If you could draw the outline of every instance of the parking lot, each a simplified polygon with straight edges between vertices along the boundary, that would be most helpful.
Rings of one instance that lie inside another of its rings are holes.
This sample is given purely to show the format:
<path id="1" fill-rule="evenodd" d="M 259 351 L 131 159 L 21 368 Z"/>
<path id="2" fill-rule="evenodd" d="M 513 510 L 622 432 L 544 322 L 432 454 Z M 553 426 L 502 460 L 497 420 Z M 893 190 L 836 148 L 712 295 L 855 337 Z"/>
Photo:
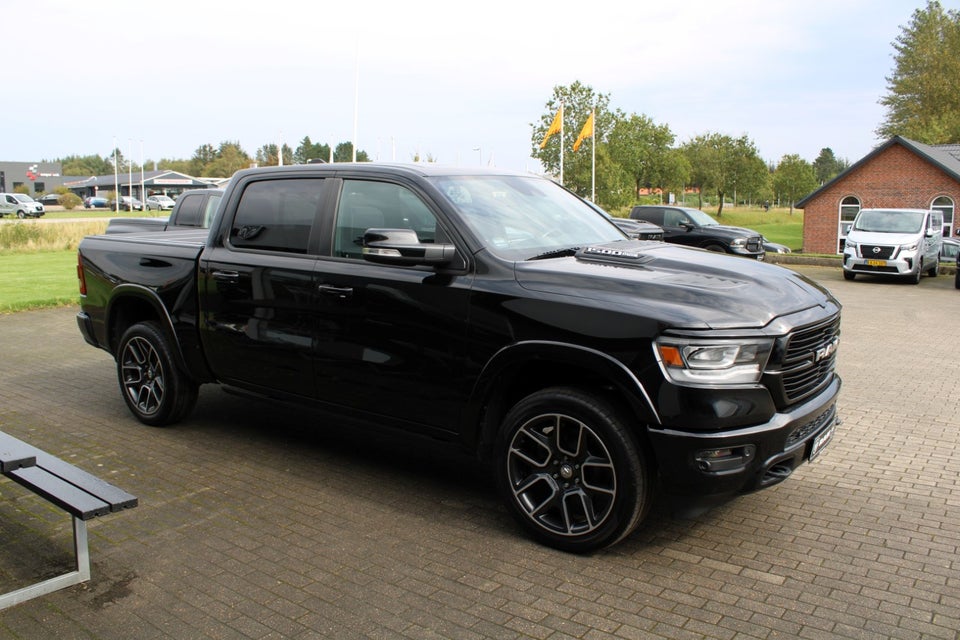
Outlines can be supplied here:
<path id="1" fill-rule="evenodd" d="M 960 337 L 960 294 L 949 275 L 912 285 L 866 278 L 846 283 L 836 267 L 793 267 L 827 286 L 845 306 L 838 366 L 844 383 L 839 407 L 843 423 L 826 452 L 777 487 L 739 498 L 693 519 L 678 519 L 661 500 L 640 531 L 606 551 L 581 558 L 531 543 L 511 520 L 481 465 L 440 446 L 324 424 L 323 417 L 240 398 L 206 386 L 192 418 L 173 428 L 152 429 L 135 422 L 119 395 L 111 356 L 83 343 L 70 308 L 0 316 L 0 428 L 139 496 L 139 507 L 88 522 L 93 580 L 0 612 L 0 638 L 131 638 L 255 638 L 721 638 L 960 638 Z M 10 481 L 0 478 L 0 591 L 8 591 L 70 569 L 72 533 L 69 517 Z"/>

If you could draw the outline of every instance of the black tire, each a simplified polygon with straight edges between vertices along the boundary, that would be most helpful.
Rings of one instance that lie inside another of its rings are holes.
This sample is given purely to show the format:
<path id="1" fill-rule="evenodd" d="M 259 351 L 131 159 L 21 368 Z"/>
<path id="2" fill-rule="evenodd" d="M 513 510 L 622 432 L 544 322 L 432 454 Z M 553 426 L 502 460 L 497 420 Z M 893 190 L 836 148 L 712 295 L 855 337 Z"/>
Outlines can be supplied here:
<path id="1" fill-rule="evenodd" d="M 165 426 L 182 420 L 194 407 L 198 394 L 198 385 L 187 377 L 178 367 L 168 340 L 156 322 L 143 322 L 130 327 L 123 335 L 116 356 L 118 380 L 122 396 L 129 409 L 140 422 L 152 426 Z"/>
<path id="2" fill-rule="evenodd" d="M 723 245 L 712 243 L 705 246 L 704 248 L 709 251 L 715 252 L 726 253 L 726 249 Z"/>
<path id="3" fill-rule="evenodd" d="M 924 267 L 922 261 L 919 266 L 915 273 L 908 276 L 908 281 L 912 284 L 919 284 L 921 280 L 922 274 Z"/>
<path id="4" fill-rule="evenodd" d="M 960 289 L 960 261 L 958 261 L 958 267 L 955 273 L 955 289 Z"/>
<path id="5" fill-rule="evenodd" d="M 17 216 L 19 219 L 23 219 L 27 216 L 25 216 L 25 212 L 21 210 L 17 212 Z"/>
<path id="6" fill-rule="evenodd" d="M 851 271 L 843 270 L 843 276 L 845 280 L 849 281 L 853 281 L 856 277 L 856 273 Z"/>
<path id="7" fill-rule="evenodd" d="M 937 277 L 939 273 L 939 258 L 927 271 L 927 275 L 930 277 Z"/>
<path id="8" fill-rule="evenodd" d="M 540 542 L 563 551 L 585 553 L 612 545 L 632 532 L 645 516 L 652 499 L 652 481 L 645 448 L 627 428 L 627 423 L 609 403 L 598 397 L 572 388 L 551 388 L 534 393 L 517 403 L 507 414 L 497 439 L 495 469 L 497 485 L 512 514 Z"/>

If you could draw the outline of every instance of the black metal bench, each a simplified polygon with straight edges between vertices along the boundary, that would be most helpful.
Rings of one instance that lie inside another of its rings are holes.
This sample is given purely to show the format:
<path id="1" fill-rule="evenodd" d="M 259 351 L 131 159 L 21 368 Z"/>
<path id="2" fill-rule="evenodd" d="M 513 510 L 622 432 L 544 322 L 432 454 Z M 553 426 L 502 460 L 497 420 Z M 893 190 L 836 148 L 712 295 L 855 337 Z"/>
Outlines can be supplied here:
<path id="1" fill-rule="evenodd" d="M 29 599 L 90 580 L 90 566 L 86 522 L 91 518 L 138 506 L 137 498 L 89 473 L 7 434 L 0 432 L 0 473 L 71 514 L 73 523 L 76 569 L 67 573 L 12 592 L 0 595 L 0 611 Z"/>

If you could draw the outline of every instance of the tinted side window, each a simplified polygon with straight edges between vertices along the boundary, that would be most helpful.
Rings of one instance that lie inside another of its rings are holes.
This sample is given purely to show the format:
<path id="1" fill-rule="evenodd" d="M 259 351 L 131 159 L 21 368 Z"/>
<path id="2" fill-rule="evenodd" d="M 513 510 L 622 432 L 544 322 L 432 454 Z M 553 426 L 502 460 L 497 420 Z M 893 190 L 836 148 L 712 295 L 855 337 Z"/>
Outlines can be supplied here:
<path id="1" fill-rule="evenodd" d="M 346 179 L 343 183 L 337 215 L 333 256 L 357 258 L 362 257 L 362 238 L 365 231 L 371 228 L 412 229 L 416 232 L 421 243 L 435 242 L 437 231 L 436 219 L 426 205 L 417 195 L 401 185 L 383 182 Z"/>
<path id="2" fill-rule="evenodd" d="M 309 238 L 313 223 L 317 216 L 324 179 L 310 178 L 308 179 L 268 180 L 250 183 L 243 191 L 230 232 L 230 242 L 233 247 L 299 253 L 306 253 L 309 245 Z"/>
<path id="3" fill-rule="evenodd" d="M 663 210 L 655 208 L 645 208 L 638 211 L 638 214 L 634 218 L 662 226 L 664 219 Z"/>
<path id="4" fill-rule="evenodd" d="M 177 215 L 176 224 L 188 226 L 198 226 L 198 222 L 200 218 L 200 207 L 202 200 L 202 195 L 196 194 L 184 194 L 180 196 L 179 208 Z"/>

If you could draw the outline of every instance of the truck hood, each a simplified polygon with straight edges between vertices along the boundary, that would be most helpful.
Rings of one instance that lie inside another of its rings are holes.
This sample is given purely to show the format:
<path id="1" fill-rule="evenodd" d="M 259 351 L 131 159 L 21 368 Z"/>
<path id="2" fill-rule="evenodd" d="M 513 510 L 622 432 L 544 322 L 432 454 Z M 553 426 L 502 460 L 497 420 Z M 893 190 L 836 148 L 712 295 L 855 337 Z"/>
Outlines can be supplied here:
<path id="1" fill-rule="evenodd" d="M 708 233 L 733 239 L 744 237 L 757 237 L 761 234 L 753 230 L 745 228 L 723 225 L 711 225 L 700 227 L 700 230 Z"/>
<path id="2" fill-rule="evenodd" d="M 574 256 L 515 263 L 515 276 L 520 286 L 528 290 L 580 299 L 583 304 L 647 318 L 677 329 L 761 329 L 777 318 L 816 307 L 839 309 L 839 304 L 826 289 L 797 273 L 781 267 L 739 257 L 659 242 L 621 241 L 582 249 Z"/>

